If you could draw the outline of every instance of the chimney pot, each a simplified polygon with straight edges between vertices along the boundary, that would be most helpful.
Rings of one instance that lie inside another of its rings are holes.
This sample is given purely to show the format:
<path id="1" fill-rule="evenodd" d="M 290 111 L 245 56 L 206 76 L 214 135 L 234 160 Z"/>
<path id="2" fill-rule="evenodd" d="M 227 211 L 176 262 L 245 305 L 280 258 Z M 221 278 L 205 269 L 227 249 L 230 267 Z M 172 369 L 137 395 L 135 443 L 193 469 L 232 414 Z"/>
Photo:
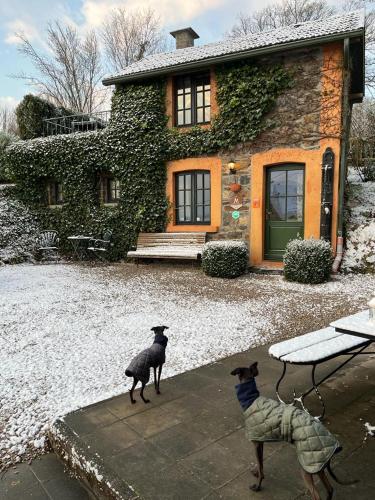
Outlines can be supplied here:
<path id="1" fill-rule="evenodd" d="M 175 38 L 176 42 L 176 49 L 178 49 L 190 47 L 194 46 L 194 40 L 199 38 L 199 35 L 190 27 L 187 28 L 178 30 L 170 32 L 171 35 Z"/>

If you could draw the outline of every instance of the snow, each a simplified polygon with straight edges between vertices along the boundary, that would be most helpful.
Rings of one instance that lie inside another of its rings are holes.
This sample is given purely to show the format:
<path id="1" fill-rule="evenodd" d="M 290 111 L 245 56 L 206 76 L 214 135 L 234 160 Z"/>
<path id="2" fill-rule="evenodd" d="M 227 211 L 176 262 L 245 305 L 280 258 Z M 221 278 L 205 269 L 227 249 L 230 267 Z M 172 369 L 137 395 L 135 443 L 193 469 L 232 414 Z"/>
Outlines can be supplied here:
<path id="1" fill-rule="evenodd" d="M 348 179 L 350 184 L 349 194 L 350 216 L 347 225 L 346 251 L 344 257 L 342 265 L 342 270 L 348 272 L 354 271 L 375 273 L 375 182 L 361 182 L 355 171 L 351 170 Z"/>
<path id="2" fill-rule="evenodd" d="M 38 227 L 37 222 L 26 206 L 11 197 L 10 192 L 13 186 L 7 185 L 0 185 L 0 263 L 7 263 L 27 261 L 32 261 Z"/>
<path id="3" fill-rule="evenodd" d="M 375 278 L 371 276 L 346 276 L 325 285 L 309 286 L 284 282 L 280 276 L 247 276 L 231 281 L 208 278 L 198 269 L 176 269 L 166 265 L 152 266 L 117 265 L 92 267 L 65 264 L 34 265 L 22 264 L 15 266 L 2 266 L 0 271 L 0 461 L 8 465 L 42 451 L 47 430 L 53 421 L 71 411 L 124 392 L 130 387 L 130 381 L 124 377 L 124 369 L 135 354 L 152 343 L 151 327 L 160 324 L 169 325 L 167 356 L 163 376 L 168 377 L 274 339 L 279 340 L 283 331 L 290 336 L 297 335 L 301 328 L 314 328 L 314 322 L 320 322 L 320 315 L 331 313 L 338 307 L 359 307 L 366 303 L 375 286 Z"/>
<path id="4" fill-rule="evenodd" d="M 322 342 L 327 340 L 332 339 L 340 335 L 339 333 L 336 333 L 335 329 L 331 327 L 328 327 L 323 329 L 316 331 L 297 337 L 272 345 L 269 350 L 269 354 L 273 357 L 278 359 L 289 354 L 299 350 L 311 347 L 314 347 L 318 345 Z"/>
<path id="5" fill-rule="evenodd" d="M 359 347 L 366 342 L 363 338 L 344 334 L 340 334 L 333 338 L 328 338 L 312 346 L 298 348 L 293 352 L 281 356 L 280 359 L 290 363 L 310 363 L 326 359 L 331 356 L 335 355 L 340 352 Z"/>
<path id="6" fill-rule="evenodd" d="M 375 426 L 373 426 L 368 422 L 365 423 L 366 433 L 367 435 L 373 437 L 375 436 Z"/>

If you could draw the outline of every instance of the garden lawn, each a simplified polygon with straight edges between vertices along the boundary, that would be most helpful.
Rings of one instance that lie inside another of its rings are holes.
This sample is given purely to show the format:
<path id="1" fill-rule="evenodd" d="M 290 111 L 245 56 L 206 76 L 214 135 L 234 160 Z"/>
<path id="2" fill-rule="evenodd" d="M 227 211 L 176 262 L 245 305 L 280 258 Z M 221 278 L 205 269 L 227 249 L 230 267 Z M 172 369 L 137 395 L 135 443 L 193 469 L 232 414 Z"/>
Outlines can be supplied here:
<path id="1" fill-rule="evenodd" d="M 311 286 L 287 283 L 279 276 L 248 275 L 235 280 L 225 280 L 206 277 L 199 269 L 181 266 L 155 265 L 136 266 L 123 264 L 104 267 L 95 267 L 72 265 L 32 265 L 2 266 L 0 270 L 0 463 L 7 466 L 44 450 L 46 429 L 55 418 L 73 410 L 126 391 L 131 383 L 124 375 L 126 366 L 135 354 L 152 343 L 151 327 L 161 324 L 169 326 L 167 356 L 163 377 L 169 377 L 253 346 L 290 337 L 325 326 L 332 320 L 365 308 L 371 292 L 375 290 L 375 277 L 346 275 L 326 284 Z"/>

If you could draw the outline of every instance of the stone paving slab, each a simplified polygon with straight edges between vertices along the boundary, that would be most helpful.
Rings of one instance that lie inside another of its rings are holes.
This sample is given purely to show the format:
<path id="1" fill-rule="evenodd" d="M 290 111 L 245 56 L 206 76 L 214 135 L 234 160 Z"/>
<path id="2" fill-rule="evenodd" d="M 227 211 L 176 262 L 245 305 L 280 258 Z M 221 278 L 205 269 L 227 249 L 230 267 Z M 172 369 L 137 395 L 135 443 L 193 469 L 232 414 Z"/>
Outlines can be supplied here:
<path id="1" fill-rule="evenodd" d="M 77 481 L 64 471 L 64 465 L 53 452 L 35 460 L 30 465 L 25 463 L 13 467 L 0 476 L 0 500 L 25 500 L 29 499 L 38 500 L 88 500 L 92 497 Z"/>
<path id="2" fill-rule="evenodd" d="M 255 360 L 259 362 L 260 375 L 257 382 L 262 395 L 274 397 L 275 383 L 281 371 L 281 364 L 268 358 L 267 347 L 259 347 L 161 382 L 162 395 L 156 396 L 151 385 L 145 390 L 152 403 L 145 405 L 136 393 L 137 404 L 131 405 L 127 394 L 104 401 L 68 415 L 64 422 L 82 442 L 82 449 L 87 446 L 92 454 L 98 454 L 111 475 L 118 477 L 143 499 L 150 500 L 257 499 L 261 500 L 306 499 L 294 448 L 286 443 L 266 444 L 265 449 L 265 476 L 264 489 L 258 493 L 249 492 L 249 485 L 252 481 L 250 469 L 254 457 L 251 444 L 245 439 L 242 413 L 234 392 L 235 378 L 228 373 L 237 366 L 246 365 Z M 345 450 L 334 460 L 337 474 L 361 479 L 360 485 L 348 487 L 336 486 L 336 499 L 369 499 L 373 497 L 375 456 L 375 439 L 364 442 L 364 421 L 375 423 L 375 357 L 363 356 L 350 363 L 322 386 L 322 393 L 326 400 L 327 410 L 326 425 L 339 439 Z M 282 388 L 283 394 L 290 395 L 293 387 L 300 391 L 310 384 L 310 368 L 301 366 L 288 366 L 288 375 Z M 319 405 L 313 395 L 307 399 L 307 404 L 313 412 L 320 413 Z M 324 376 L 338 362 L 332 361 L 319 368 L 318 375 Z"/>

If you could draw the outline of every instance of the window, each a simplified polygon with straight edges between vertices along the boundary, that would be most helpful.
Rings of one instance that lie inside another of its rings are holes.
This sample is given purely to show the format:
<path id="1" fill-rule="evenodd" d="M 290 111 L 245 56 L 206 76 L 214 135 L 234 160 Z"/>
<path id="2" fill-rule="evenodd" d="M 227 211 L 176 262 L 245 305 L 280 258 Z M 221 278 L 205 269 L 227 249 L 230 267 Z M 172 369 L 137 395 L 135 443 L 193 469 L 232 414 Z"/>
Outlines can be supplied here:
<path id="1" fill-rule="evenodd" d="M 106 204 L 114 203 L 112 204 L 119 203 L 121 190 L 120 181 L 112 176 L 111 174 L 101 176 L 101 186 L 102 202 Z"/>
<path id="2" fill-rule="evenodd" d="M 178 126 L 189 126 L 197 124 L 201 124 L 210 123 L 211 116 L 210 93 L 211 95 L 210 84 L 210 75 L 200 75 L 198 76 L 185 76 L 177 77 L 175 83 L 175 111 L 176 109 L 175 124 Z"/>
<path id="3" fill-rule="evenodd" d="M 176 224 L 210 224 L 211 213 L 210 208 L 211 204 L 210 179 L 210 171 L 190 171 L 176 174 L 175 178 L 176 196 L 176 217 L 175 215 Z"/>
<path id="4" fill-rule="evenodd" d="M 61 205 L 64 203 L 63 194 L 63 187 L 62 183 L 53 180 L 47 182 L 47 201 L 49 206 Z"/>

